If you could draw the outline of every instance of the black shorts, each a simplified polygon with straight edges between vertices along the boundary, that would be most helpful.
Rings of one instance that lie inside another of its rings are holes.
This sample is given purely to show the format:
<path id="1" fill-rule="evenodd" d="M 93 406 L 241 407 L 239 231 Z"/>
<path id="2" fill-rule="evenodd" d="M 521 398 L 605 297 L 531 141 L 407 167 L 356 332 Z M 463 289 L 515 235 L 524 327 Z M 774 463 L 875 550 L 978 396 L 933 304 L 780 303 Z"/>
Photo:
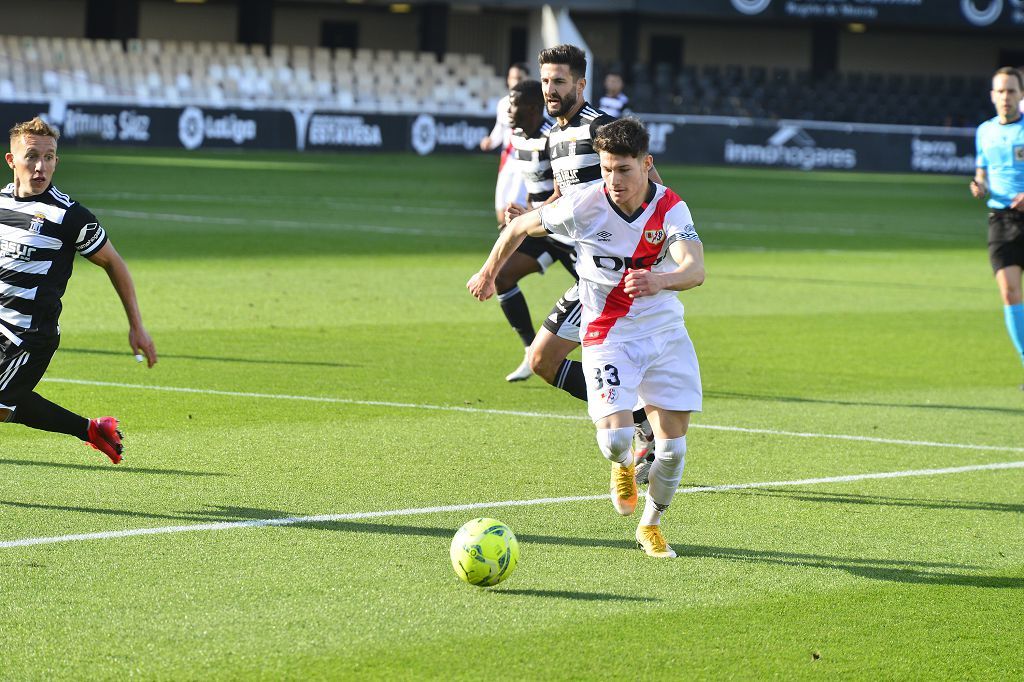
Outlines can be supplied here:
<path id="1" fill-rule="evenodd" d="M 1010 209 L 993 210 L 989 213 L 988 242 L 989 259 L 994 272 L 1011 265 L 1024 267 L 1024 212 Z"/>
<path id="2" fill-rule="evenodd" d="M 43 376 L 57 348 L 57 344 L 41 347 L 24 345 L 20 346 L 16 345 L 5 336 L 0 336 L 0 409 L 14 409 L 28 395 L 33 391 Z"/>
<path id="3" fill-rule="evenodd" d="M 582 307 L 579 298 L 578 285 L 573 285 L 559 299 L 544 322 L 543 327 L 556 336 L 580 344 L 580 330 Z"/>
<path id="4" fill-rule="evenodd" d="M 526 255 L 537 260 L 543 274 L 548 267 L 556 261 L 560 262 L 573 277 L 578 280 L 575 270 L 576 251 L 573 247 L 547 237 L 526 237 L 516 252 Z"/>

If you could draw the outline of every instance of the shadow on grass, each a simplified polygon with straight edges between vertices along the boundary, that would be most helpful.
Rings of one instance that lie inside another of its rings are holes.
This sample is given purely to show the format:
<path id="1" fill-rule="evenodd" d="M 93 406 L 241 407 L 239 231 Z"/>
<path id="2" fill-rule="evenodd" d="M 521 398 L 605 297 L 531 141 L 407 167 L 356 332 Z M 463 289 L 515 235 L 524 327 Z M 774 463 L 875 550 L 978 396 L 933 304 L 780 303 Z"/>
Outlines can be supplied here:
<path id="1" fill-rule="evenodd" d="M 222 477 L 231 475 L 219 472 L 208 472 L 173 469 L 151 468 L 132 467 L 126 463 L 118 466 L 104 464 L 107 459 L 97 460 L 96 464 L 81 464 L 35 460 L 29 460 L 7 459 L 0 459 L 0 466 L 23 466 L 88 471 L 107 471 L 120 474 L 138 474 L 199 477 Z"/>
<path id="2" fill-rule="evenodd" d="M 842 493 L 812 492 L 764 488 L 753 491 L 726 491 L 728 495 L 741 495 L 778 497 L 805 502 L 847 504 L 877 506 L 910 507 L 927 509 L 950 510 L 984 511 L 1014 513 L 1024 513 L 1024 504 L 936 499 L 924 499 Z"/>
<path id="3" fill-rule="evenodd" d="M 362 366 L 357 364 L 319 361 L 242 358 L 238 357 L 159 353 L 160 359 L 177 359 L 199 361 L 269 365 L 344 368 L 352 368 Z M 60 354 L 84 354 L 128 357 L 128 353 L 121 351 L 81 348 L 69 348 L 61 347 Z"/>
<path id="4" fill-rule="evenodd" d="M 213 506 L 204 511 L 171 513 L 149 512 L 97 507 L 89 507 L 0 500 L 0 506 L 50 511 L 71 512 L 96 515 L 201 523 L 233 522 L 255 520 L 266 520 L 284 518 L 290 518 L 290 515 L 282 511 L 253 508 L 225 506 Z"/>
<path id="5" fill-rule="evenodd" d="M 797 396 L 784 396 L 724 391 L 705 391 L 704 396 L 712 398 L 743 399 L 771 402 L 818 404 L 849 406 L 895 408 L 965 411 L 973 411 L 1012 415 L 1024 415 L 1024 409 L 1015 408 L 980 406 L 938 404 L 892 403 L 810 398 Z"/>
<path id="6" fill-rule="evenodd" d="M 308 528 L 345 532 L 409 535 L 443 538 L 450 541 L 455 529 L 365 522 L 340 520 L 325 522 L 315 522 L 296 524 Z M 602 538 L 588 538 L 525 534 L 515 534 L 520 543 L 583 547 L 602 547 L 616 549 L 627 549 L 634 548 L 636 543 L 632 541 Z"/>
<path id="7" fill-rule="evenodd" d="M 977 566 L 942 562 L 846 557 L 801 553 L 674 543 L 680 562 L 692 557 L 794 567 L 844 571 L 855 576 L 876 580 L 902 583 L 1009 589 L 1024 589 L 1024 577 L 992 576 L 958 572 L 954 570 L 979 570 Z M 295 519 L 298 515 L 280 510 L 259 508 L 213 505 L 194 511 L 161 513 L 92 507 L 65 506 L 0 500 L 0 506 L 128 517 L 205 523 L 285 520 Z M 421 536 L 449 540 L 453 531 L 446 528 L 339 520 L 333 521 L 289 522 L 269 525 L 288 526 L 337 532 Z M 622 539 L 570 537 L 532 534 L 517 535 L 523 544 L 581 547 L 596 547 L 633 550 L 635 542 Z M 502 590 L 506 593 L 587 600 L 643 600 L 638 598 L 600 593 L 585 593 L 551 590 Z"/>
<path id="8" fill-rule="evenodd" d="M 1024 589 L 1024 578 L 980 575 L 928 569 L 978 569 L 974 566 L 935 562 L 925 562 L 885 559 L 855 558 L 749 549 L 673 544 L 681 558 L 697 557 L 808 568 L 840 570 L 859 577 L 901 583 L 961 586 L 1012 589 Z"/>
<path id="9" fill-rule="evenodd" d="M 649 597 L 640 597 L 607 593 L 569 591 L 563 590 L 542 590 L 513 588 L 509 589 L 496 588 L 487 591 L 492 594 L 499 595 L 534 596 L 539 597 L 567 599 L 581 601 L 616 601 L 639 602 L 660 602 L 660 599 Z"/>

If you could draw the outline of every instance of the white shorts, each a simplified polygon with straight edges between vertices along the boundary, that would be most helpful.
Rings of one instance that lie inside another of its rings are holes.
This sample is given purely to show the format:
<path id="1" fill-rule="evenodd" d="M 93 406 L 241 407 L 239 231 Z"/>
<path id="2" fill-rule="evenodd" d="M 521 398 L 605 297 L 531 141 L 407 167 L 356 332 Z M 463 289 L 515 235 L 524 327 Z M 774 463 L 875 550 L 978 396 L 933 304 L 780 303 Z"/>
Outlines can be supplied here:
<path id="1" fill-rule="evenodd" d="M 588 411 L 592 420 L 596 421 L 617 412 L 632 411 L 635 406 L 653 406 L 671 411 L 699 412 L 702 408 L 702 390 L 697 359 L 694 348 L 685 328 L 679 327 L 660 332 L 648 338 L 586 346 L 582 349 L 582 360 L 588 392 Z"/>
<path id="2" fill-rule="evenodd" d="M 515 164 L 507 161 L 498 173 L 495 191 L 495 210 L 504 212 L 509 203 L 515 203 L 526 207 L 528 198 L 526 186 L 521 174 L 515 168 Z"/>

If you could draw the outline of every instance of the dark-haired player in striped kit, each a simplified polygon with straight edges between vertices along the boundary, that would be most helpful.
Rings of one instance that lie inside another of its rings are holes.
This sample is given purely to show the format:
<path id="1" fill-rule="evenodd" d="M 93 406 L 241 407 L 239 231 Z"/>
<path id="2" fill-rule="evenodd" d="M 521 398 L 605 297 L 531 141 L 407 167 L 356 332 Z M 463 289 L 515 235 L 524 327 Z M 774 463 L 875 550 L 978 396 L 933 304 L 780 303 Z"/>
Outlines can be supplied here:
<path id="1" fill-rule="evenodd" d="M 531 273 L 545 273 L 548 267 L 557 261 L 576 279 L 574 243 L 564 236 L 528 237 L 511 256 L 499 272 L 496 282 L 498 300 L 509 323 L 521 338 L 524 346 L 524 358 L 518 368 L 506 377 L 507 381 L 522 381 L 533 375 L 530 365 L 530 348 L 536 336 L 526 299 L 517 283 Z M 548 156 L 546 133 L 551 127 L 544 117 L 544 98 L 540 82 L 525 79 L 514 86 L 509 93 L 509 115 L 513 128 L 510 143 L 512 149 L 508 163 L 512 164 L 525 183 L 528 194 L 528 207 L 515 205 L 513 211 L 520 212 L 540 206 L 553 194 L 554 188 L 552 169 Z"/>
<path id="2" fill-rule="evenodd" d="M 600 127 L 615 120 L 603 112 L 589 105 L 583 96 L 587 63 L 585 52 L 573 45 L 563 44 L 542 51 L 539 56 L 541 82 L 549 115 L 557 120 L 548 133 L 548 149 L 555 182 L 555 192 L 549 203 L 561 195 L 568 195 L 601 181 L 600 159 L 593 147 L 593 139 Z M 580 345 L 579 326 L 581 312 L 578 290 L 574 284 L 555 304 L 530 349 L 531 369 L 549 383 L 586 402 L 586 384 L 581 362 L 567 359 L 568 354 Z M 636 431 L 632 451 L 637 461 L 642 463 L 638 468 L 638 481 L 645 483 L 650 462 L 645 460 L 652 455 L 654 444 L 653 432 L 642 408 L 634 413 Z M 510 221 L 523 211 L 506 211 L 506 220 Z M 652 166 L 651 180 L 661 182 L 660 176 Z"/>
<path id="3" fill-rule="evenodd" d="M 106 455 L 115 465 L 122 460 L 122 444 L 117 420 L 111 416 L 88 420 L 49 401 L 34 391 L 59 344 L 61 301 L 71 274 L 76 253 L 105 269 L 125 309 L 129 323 L 129 344 L 141 362 L 143 354 L 151 368 L 157 361 L 155 347 L 141 320 L 131 274 L 93 213 L 57 189 L 51 181 L 58 162 L 57 149 L 58 131 L 38 118 L 14 126 L 10 132 L 10 151 L 4 156 L 15 177 L 0 193 L 0 422 L 18 422 L 32 428 L 75 436 Z"/>

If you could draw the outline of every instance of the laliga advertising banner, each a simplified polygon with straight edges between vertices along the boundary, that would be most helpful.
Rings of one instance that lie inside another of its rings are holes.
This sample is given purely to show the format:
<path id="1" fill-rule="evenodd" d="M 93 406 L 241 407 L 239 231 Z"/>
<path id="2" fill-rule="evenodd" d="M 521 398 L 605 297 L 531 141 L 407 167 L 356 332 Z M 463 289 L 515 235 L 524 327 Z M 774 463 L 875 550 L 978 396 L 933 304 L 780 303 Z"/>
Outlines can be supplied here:
<path id="1" fill-rule="evenodd" d="M 39 115 L 61 130 L 61 145 L 85 144 L 123 146 L 145 146 L 188 149 L 215 148 L 292 149 L 296 146 L 295 130 L 289 112 L 274 110 L 219 109 L 192 107 L 146 107 L 67 103 L 59 100 L 39 105 L 18 105 L 24 111 L 17 120 L 24 120 Z M 1 110 L 5 112 L 15 105 L 3 105 Z"/>
<path id="2" fill-rule="evenodd" d="M 489 134 L 493 124 L 493 119 L 477 117 L 435 116 L 428 114 L 421 114 L 411 121 L 410 142 L 411 149 L 420 155 L 427 155 L 436 152 L 468 152 L 478 150 L 481 139 Z"/>
<path id="3" fill-rule="evenodd" d="M 881 24 L 959 28 L 970 27 L 1024 30 L 1024 0 L 689 0 L 678 10 L 685 14 L 702 15 L 730 19 L 749 17 L 762 19 L 877 23 Z M 663 0 L 639 0 L 639 10 L 654 11 L 664 4 Z"/>

